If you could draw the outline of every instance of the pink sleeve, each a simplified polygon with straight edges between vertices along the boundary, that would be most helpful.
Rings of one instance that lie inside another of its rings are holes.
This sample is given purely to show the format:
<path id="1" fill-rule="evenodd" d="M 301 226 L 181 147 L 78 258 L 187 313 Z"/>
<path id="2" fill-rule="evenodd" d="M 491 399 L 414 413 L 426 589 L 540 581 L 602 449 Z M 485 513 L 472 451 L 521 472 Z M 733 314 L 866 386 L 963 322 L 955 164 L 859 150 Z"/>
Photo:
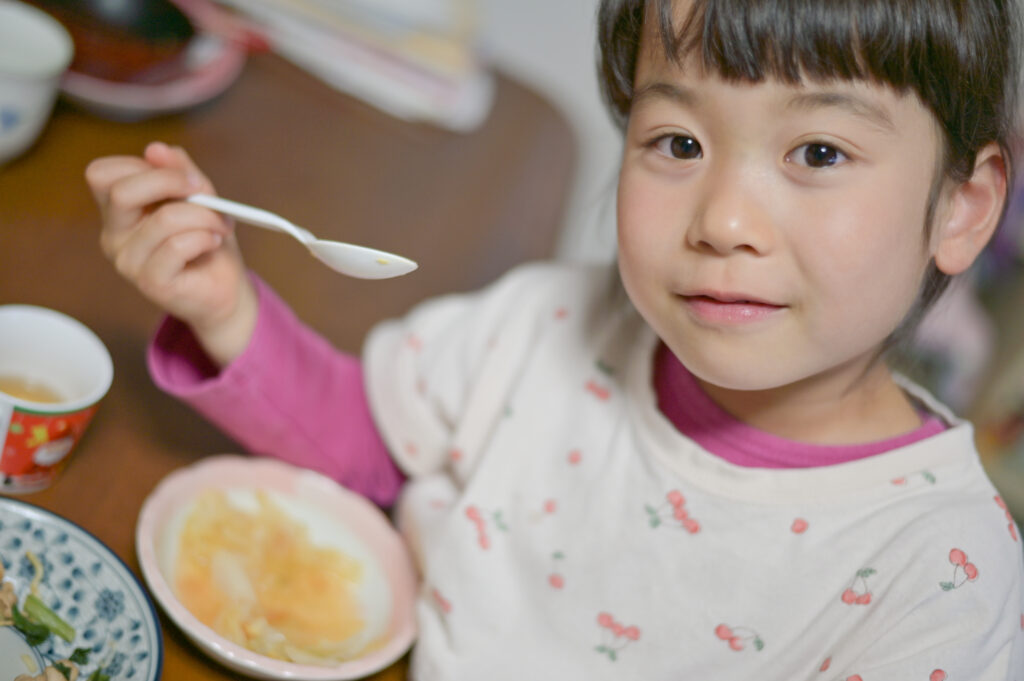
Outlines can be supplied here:
<path id="1" fill-rule="evenodd" d="M 385 507 L 393 504 L 404 480 L 389 454 L 374 423 L 364 390 L 362 365 L 357 358 L 339 351 L 295 317 L 294 313 L 265 283 L 253 276 L 260 302 L 259 316 L 253 337 L 243 354 L 218 373 L 186 325 L 171 317 L 165 319 L 150 345 L 147 358 L 151 375 L 158 387 L 185 402 L 253 453 L 270 456 L 323 473 Z"/>

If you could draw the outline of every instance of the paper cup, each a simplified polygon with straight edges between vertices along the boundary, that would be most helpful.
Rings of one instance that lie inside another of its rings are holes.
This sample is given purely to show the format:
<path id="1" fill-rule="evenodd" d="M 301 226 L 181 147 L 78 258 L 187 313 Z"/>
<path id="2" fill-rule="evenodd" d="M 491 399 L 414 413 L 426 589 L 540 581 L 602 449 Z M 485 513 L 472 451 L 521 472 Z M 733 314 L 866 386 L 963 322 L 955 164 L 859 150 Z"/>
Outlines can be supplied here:
<path id="1" fill-rule="evenodd" d="M 12 0 L 0 0 L 0 164 L 13 159 L 27 149 L 37 138 L 48 120 L 59 89 L 60 79 L 73 58 L 74 46 L 71 36 L 57 20 L 44 11 L 25 3 Z"/>
<path id="2" fill-rule="evenodd" d="M 0 493 L 28 493 L 48 487 L 67 463 L 69 455 L 82 436 L 112 382 L 113 366 L 109 353 L 98 337 L 80 322 L 62 313 L 45 308 L 25 305 L 0 305 L 0 441 L 4 442 L 0 455 Z"/>

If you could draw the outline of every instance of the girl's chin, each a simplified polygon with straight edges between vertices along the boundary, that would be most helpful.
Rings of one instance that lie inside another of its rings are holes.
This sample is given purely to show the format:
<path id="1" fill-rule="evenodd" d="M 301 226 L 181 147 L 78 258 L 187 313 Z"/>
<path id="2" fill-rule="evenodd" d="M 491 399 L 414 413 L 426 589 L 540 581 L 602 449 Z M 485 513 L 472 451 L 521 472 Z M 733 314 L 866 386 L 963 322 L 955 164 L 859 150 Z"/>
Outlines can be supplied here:
<path id="1" fill-rule="evenodd" d="M 722 390 L 749 392 L 769 391 L 797 384 L 812 376 L 804 367 L 788 367 L 778 360 L 772 361 L 773 354 L 766 352 L 762 355 L 755 357 L 726 359 L 688 358 L 677 354 L 684 367 L 701 382 Z"/>

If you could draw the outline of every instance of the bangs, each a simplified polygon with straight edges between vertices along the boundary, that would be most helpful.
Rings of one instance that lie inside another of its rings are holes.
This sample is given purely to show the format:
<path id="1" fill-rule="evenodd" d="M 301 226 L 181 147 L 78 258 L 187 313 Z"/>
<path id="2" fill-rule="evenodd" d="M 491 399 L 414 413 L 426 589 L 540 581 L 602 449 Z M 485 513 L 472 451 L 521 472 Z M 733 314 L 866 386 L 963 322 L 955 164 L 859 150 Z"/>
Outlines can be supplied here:
<path id="1" fill-rule="evenodd" d="M 664 52 L 677 61 L 696 55 L 704 67 L 728 80 L 759 82 L 769 78 L 796 85 L 806 78 L 813 80 L 872 80 L 902 90 L 928 86 L 929 73 L 920 68 L 927 63 L 931 73 L 946 71 L 939 64 L 963 66 L 957 54 L 963 38 L 959 33 L 971 21 L 957 15 L 954 1 L 894 2 L 887 0 L 694 0 L 688 13 L 677 26 L 674 21 L 671 0 L 658 0 L 650 9 L 656 9 Z"/>

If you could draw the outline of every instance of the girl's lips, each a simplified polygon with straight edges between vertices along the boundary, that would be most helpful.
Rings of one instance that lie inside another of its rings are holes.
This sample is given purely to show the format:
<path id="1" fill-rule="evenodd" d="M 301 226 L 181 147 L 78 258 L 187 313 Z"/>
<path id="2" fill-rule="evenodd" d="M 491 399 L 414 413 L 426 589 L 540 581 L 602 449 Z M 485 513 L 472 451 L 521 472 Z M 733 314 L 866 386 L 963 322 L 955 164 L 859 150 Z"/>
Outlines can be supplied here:
<path id="1" fill-rule="evenodd" d="M 692 314 L 702 321 L 718 324 L 740 324 L 761 321 L 782 310 L 786 306 L 733 296 L 685 295 L 680 297 Z"/>

